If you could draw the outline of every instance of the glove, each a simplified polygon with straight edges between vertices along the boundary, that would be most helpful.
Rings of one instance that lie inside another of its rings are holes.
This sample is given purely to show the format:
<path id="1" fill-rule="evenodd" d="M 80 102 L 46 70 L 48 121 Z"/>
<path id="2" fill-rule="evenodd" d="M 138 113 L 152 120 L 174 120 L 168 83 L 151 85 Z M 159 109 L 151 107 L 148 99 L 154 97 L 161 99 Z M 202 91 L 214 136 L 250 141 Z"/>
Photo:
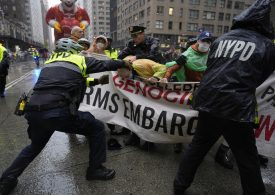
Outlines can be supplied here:
<path id="1" fill-rule="evenodd" d="M 180 56 L 180 57 L 175 60 L 178 65 L 183 66 L 185 65 L 187 61 L 187 57 L 183 55 Z"/>
<path id="2" fill-rule="evenodd" d="M 131 75 L 131 70 L 124 68 L 120 68 L 122 69 L 118 69 L 117 72 L 118 76 L 119 76 L 124 79 L 126 79 L 130 77 Z"/>
<path id="3" fill-rule="evenodd" d="M 99 83 L 99 84 L 104 85 L 104 84 L 108 84 L 109 82 L 109 75 L 103 75 L 98 79 Z"/>
<path id="4" fill-rule="evenodd" d="M 79 26 L 84 32 L 86 28 L 85 24 L 81 23 L 80 24 Z"/>
<path id="5" fill-rule="evenodd" d="M 59 33 L 63 32 L 62 31 L 61 26 L 59 23 L 59 22 L 55 22 L 54 25 L 54 29 Z"/>

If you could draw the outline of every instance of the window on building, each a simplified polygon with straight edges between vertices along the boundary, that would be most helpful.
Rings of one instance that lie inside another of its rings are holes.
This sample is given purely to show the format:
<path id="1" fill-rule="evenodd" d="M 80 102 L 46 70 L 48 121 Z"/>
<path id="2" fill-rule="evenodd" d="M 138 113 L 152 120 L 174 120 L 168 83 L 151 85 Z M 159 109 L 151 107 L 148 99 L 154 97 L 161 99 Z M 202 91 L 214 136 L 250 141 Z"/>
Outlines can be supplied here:
<path id="1" fill-rule="evenodd" d="M 15 11 L 16 11 L 16 6 L 12 6 L 12 10 Z"/>
<path id="2" fill-rule="evenodd" d="M 143 10 L 139 12 L 139 17 L 140 19 L 144 18 L 144 10 Z"/>
<path id="3" fill-rule="evenodd" d="M 183 8 L 180 8 L 179 16 L 182 17 L 183 17 Z"/>
<path id="4" fill-rule="evenodd" d="M 163 21 L 161 20 L 156 20 L 155 24 L 155 28 L 158 29 L 163 29 Z"/>
<path id="5" fill-rule="evenodd" d="M 138 14 L 135 14 L 133 17 L 135 22 L 136 21 L 138 20 Z"/>
<path id="6" fill-rule="evenodd" d="M 147 10 L 147 16 L 150 16 L 150 7 L 148 7 Z"/>
<path id="7" fill-rule="evenodd" d="M 217 0 L 205 0 L 205 6 L 210 7 L 216 7 Z"/>
<path id="8" fill-rule="evenodd" d="M 182 22 L 179 22 L 179 30 L 182 30 Z"/>
<path id="9" fill-rule="evenodd" d="M 199 5 L 200 4 L 200 0 L 189 0 L 189 4 L 194 5 Z"/>
<path id="10" fill-rule="evenodd" d="M 157 6 L 157 14 L 162 15 L 163 15 L 164 11 L 164 6 Z"/>
<path id="11" fill-rule="evenodd" d="M 227 8 L 230 9 L 232 8 L 232 0 L 228 0 L 227 4 Z"/>
<path id="12" fill-rule="evenodd" d="M 223 21 L 224 19 L 224 13 L 221 13 L 220 11 L 218 19 L 219 21 Z"/>
<path id="13" fill-rule="evenodd" d="M 231 17 L 231 15 L 232 14 L 228 13 L 225 15 L 225 20 L 230 21 Z"/>
<path id="14" fill-rule="evenodd" d="M 198 28 L 198 24 L 196 23 L 188 23 L 187 26 L 187 31 L 190 31 L 197 32 Z"/>
<path id="15" fill-rule="evenodd" d="M 244 2 L 236 1 L 234 5 L 235 10 L 236 9 L 243 10 L 245 5 L 245 3 Z"/>
<path id="16" fill-rule="evenodd" d="M 214 25 L 207 24 L 203 24 L 202 26 L 204 30 L 212 33 L 214 32 Z"/>
<path id="17" fill-rule="evenodd" d="M 227 33 L 229 30 L 229 26 L 224 26 L 224 33 Z"/>
<path id="18" fill-rule="evenodd" d="M 199 17 L 199 10 L 189 10 L 189 18 L 198 19 Z"/>
<path id="19" fill-rule="evenodd" d="M 173 29 L 173 23 L 174 22 L 170 21 L 168 23 L 168 29 L 171 30 Z"/>
<path id="20" fill-rule="evenodd" d="M 170 7 L 169 10 L 168 14 L 169 12 L 169 16 L 172 16 L 173 14 L 173 7 Z"/>
<path id="21" fill-rule="evenodd" d="M 220 0 L 220 8 L 225 8 L 225 6 L 226 0 Z"/>
<path id="22" fill-rule="evenodd" d="M 223 26 L 219 25 L 217 27 L 217 34 L 220 34 L 218 35 L 222 34 L 222 27 Z"/>
<path id="23" fill-rule="evenodd" d="M 149 28 L 150 26 L 150 21 L 147 21 L 146 23 L 146 27 Z"/>
<path id="24" fill-rule="evenodd" d="M 181 0 L 181 3 L 184 3 L 184 0 Z"/>
<path id="25" fill-rule="evenodd" d="M 216 19 L 215 18 L 215 12 L 204 11 L 203 14 L 203 19 L 212 20 Z"/>

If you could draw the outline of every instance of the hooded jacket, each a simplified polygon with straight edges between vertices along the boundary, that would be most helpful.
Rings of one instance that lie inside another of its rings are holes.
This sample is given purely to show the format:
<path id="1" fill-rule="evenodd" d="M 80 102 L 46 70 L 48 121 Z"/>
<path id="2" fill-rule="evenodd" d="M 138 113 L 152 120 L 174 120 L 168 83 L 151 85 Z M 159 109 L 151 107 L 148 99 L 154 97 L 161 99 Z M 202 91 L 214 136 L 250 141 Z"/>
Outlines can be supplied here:
<path id="1" fill-rule="evenodd" d="M 274 36 L 273 30 L 270 21 L 270 10 L 271 8 L 269 0 L 258 0 L 251 6 L 233 19 L 232 30 L 215 40 L 211 46 L 209 56 L 207 63 L 207 69 L 198 89 L 194 95 L 193 108 L 199 111 L 208 112 L 214 116 L 240 122 L 254 122 L 257 116 L 256 111 L 257 104 L 255 94 L 256 88 L 263 83 L 274 70 L 275 66 L 275 47 L 271 40 Z"/>

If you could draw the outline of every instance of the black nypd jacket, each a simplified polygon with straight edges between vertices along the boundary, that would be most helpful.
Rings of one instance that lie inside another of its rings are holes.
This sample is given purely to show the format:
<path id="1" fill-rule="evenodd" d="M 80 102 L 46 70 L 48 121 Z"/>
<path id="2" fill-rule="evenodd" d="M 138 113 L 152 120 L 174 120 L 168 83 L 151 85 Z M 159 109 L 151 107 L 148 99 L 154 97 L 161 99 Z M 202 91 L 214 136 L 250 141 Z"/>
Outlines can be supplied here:
<path id="1" fill-rule="evenodd" d="M 214 116 L 241 122 L 254 122 L 256 115 L 255 111 L 257 104 L 255 94 L 256 88 L 263 83 L 274 70 L 275 66 L 275 47 L 271 40 L 275 37 L 270 24 L 269 15 L 270 9 L 270 5 L 269 1 L 263 0 L 258 0 L 248 9 L 235 18 L 233 22 L 232 30 L 215 40 L 211 46 L 207 65 L 208 67 L 198 89 L 195 93 L 193 101 L 193 108 L 197 110 L 210 113 Z"/>
<path id="2" fill-rule="evenodd" d="M 159 39 L 154 38 L 149 36 L 146 36 L 144 42 L 140 43 L 141 44 L 136 45 L 133 40 L 130 40 L 125 48 L 119 53 L 118 58 L 119 59 L 123 59 L 128 56 L 133 55 L 137 57 L 137 59 L 149 59 L 159 63 L 164 63 L 164 60 L 159 50 Z"/>

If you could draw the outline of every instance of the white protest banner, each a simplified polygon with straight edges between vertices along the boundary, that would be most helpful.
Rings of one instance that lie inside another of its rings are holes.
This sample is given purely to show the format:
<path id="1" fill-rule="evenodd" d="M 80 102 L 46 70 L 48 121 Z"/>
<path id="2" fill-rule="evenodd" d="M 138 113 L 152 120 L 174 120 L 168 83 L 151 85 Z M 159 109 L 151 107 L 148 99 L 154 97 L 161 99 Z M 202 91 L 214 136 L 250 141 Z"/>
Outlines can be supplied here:
<path id="1" fill-rule="evenodd" d="M 80 110 L 90 112 L 98 119 L 105 122 L 119 125 L 128 128 L 136 133 L 140 137 L 145 140 L 157 143 L 176 143 L 190 141 L 195 129 L 197 121 L 197 116 L 198 112 L 190 109 L 190 103 L 189 99 L 191 92 L 199 86 L 199 83 L 169 83 L 162 86 L 158 84 L 147 84 L 139 80 L 123 80 L 113 72 L 109 73 L 110 79 L 110 85 L 99 85 L 91 89 L 87 89 L 85 97 L 80 107 Z M 275 152 L 269 152 L 275 146 L 275 137 L 273 133 L 275 126 L 275 73 L 268 80 L 257 89 L 257 99 L 259 103 L 259 111 L 260 123 L 259 127 L 255 132 L 260 153 L 275 157 Z M 100 77 L 104 73 L 92 74 L 96 78 Z"/>

